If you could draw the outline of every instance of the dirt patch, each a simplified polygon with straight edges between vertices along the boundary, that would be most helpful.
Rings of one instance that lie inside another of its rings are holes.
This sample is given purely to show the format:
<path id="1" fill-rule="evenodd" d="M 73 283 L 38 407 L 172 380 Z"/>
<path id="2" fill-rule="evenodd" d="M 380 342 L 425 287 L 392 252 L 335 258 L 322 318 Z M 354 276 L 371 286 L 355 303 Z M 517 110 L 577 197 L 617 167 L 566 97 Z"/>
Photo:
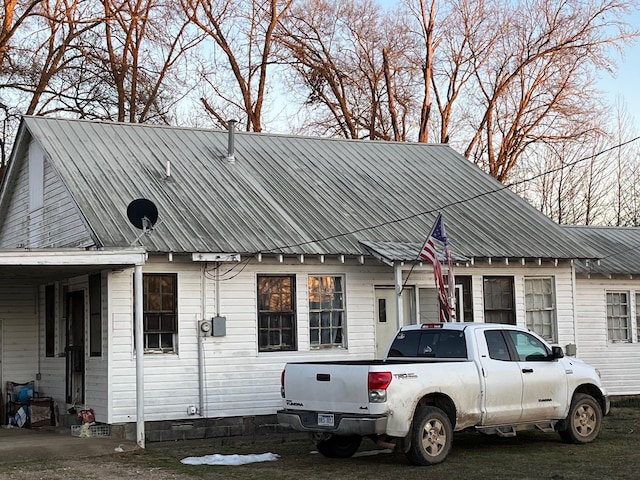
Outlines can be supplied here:
<path id="1" fill-rule="evenodd" d="M 117 458 L 107 457 L 95 457 L 78 460 L 67 460 L 61 463 L 55 462 L 49 462 L 26 464 L 19 464 L 5 470 L 0 475 L 1 480 L 34 480 L 38 479 L 47 480 L 93 479 L 108 480 L 120 480 L 134 477 L 138 479 L 173 480 L 195 478 L 180 472 L 174 472 L 156 467 L 144 465 L 133 465 L 128 462 L 122 463 Z"/>

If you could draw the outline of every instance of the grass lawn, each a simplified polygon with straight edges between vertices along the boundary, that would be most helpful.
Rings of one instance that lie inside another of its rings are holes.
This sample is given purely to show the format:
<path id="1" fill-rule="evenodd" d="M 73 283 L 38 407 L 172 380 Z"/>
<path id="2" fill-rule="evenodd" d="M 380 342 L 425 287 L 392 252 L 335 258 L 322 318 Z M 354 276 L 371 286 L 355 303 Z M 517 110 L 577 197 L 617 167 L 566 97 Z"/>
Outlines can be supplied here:
<path id="1" fill-rule="evenodd" d="M 138 471 L 147 468 L 157 468 L 187 477 L 215 479 L 304 480 L 327 479 L 337 480 L 376 479 L 438 479 L 487 480 L 502 479 L 535 480 L 640 479 L 640 408 L 636 406 L 614 407 L 611 414 L 605 418 L 603 430 L 595 442 L 585 445 L 571 445 L 563 443 L 557 434 L 534 431 L 519 432 L 516 438 L 502 438 L 467 432 L 455 435 L 452 451 L 444 463 L 429 467 L 416 467 L 409 464 L 404 455 L 400 453 L 359 456 L 348 459 L 328 459 L 317 453 L 311 442 L 300 438 L 287 441 L 262 439 L 250 444 L 230 441 L 225 445 L 209 440 L 176 442 L 169 444 L 150 444 L 144 452 L 132 453 L 118 457 L 118 461 L 128 463 Z M 213 454 L 256 454 L 270 452 L 280 455 L 277 461 L 251 464 L 242 466 L 194 466 L 180 464 L 181 458 Z M 364 440 L 360 451 L 368 452 L 378 449 L 371 441 Z"/>

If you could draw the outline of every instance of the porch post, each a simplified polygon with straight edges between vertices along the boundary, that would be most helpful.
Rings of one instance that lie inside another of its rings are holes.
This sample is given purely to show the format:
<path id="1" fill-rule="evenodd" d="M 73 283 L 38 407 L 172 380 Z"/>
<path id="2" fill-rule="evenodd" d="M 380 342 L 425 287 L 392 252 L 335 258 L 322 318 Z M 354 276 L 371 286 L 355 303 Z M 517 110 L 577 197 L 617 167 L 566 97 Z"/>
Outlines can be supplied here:
<path id="1" fill-rule="evenodd" d="M 403 262 L 395 262 L 394 265 L 395 281 L 396 303 L 396 330 L 400 328 L 404 324 L 403 313 L 403 308 L 402 295 L 403 283 L 402 270 Z"/>
<path id="2" fill-rule="evenodd" d="M 134 301 L 135 309 L 135 340 L 136 362 L 136 425 L 137 443 L 139 447 L 145 448 L 144 402 L 144 349 L 143 308 L 143 288 L 142 265 L 136 263 L 134 273 L 134 288 L 135 296 Z"/>

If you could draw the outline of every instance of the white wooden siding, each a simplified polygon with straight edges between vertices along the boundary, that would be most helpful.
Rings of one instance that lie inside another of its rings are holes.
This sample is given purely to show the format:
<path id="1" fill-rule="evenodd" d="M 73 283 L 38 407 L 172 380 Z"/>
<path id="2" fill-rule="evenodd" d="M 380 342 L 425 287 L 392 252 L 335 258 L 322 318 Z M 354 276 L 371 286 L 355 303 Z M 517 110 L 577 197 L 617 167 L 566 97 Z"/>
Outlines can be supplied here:
<path id="1" fill-rule="evenodd" d="M 318 263 L 313 261 L 282 263 L 271 261 L 241 265 L 219 277 L 220 311 L 216 311 L 216 285 L 213 267 L 175 256 L 173 262 L 152 257 L 143 268 L 143 273 L 176 273 L 178 280 L 178 337 L 176 354 L 145 354 L 145 417 L 148 421 L 189 419 L 188 406 L 199 406 L 200 362 L 203 367 L 203 415 L 207 417 L 271 414 L 281 407 L 280 374 L 285 363 L 291 361 L 358 359 L 372 359 L 375 355 L 374 295 L 376 286 L 393 285 L 393 269 L 379 264 L 361 265 L 354 261 Z M 103 274 L 103 356 L 98 358 L 86 357 L 85 404 L 95 410 L 98 421 L 111 423 L 134 422 L 136 417 L 136 366 L 133 341 L 133 268 Z M 26 290 L 8 285 L 2 287 L 4 343 L 3 379 L 22 381 L 34 379 L 39 367 L 41 375 L 39 390 L 64 405 L 65 358 L 62 331 L 56 357 L 45 358 L 44 303 L 44 285 L 36 297 L 36 289 Z M 578 355 L 587 360 L 590 351 L 584 349 L 604 340 L 604 348 L 611 350 L 611 345 L 606 345 L 606 327 L 586 324 L 577 339 L 574 334 L 572 275 L 569 266 L 476 266 L 460 267 L 456 274 L 472 276 L 475 321 L 482 318 L 482 275 L 513 275 L 516 295 L 517 324 L 524 325 L 524 280 L 525 276 L 546 275 L 554 277 L 560 346 L 578 341 Z M 259 352 L 257 341 L 257 274 L 290 274 L 296 277 L 298 349 L 293 352 Z M 308 274 L 342 275 L 345 279 L 346 334 L 347 348 L 313 349 L 309 342 L 307 279 Z M 198 320 L 218 315 L 226 316 L 226 337 L 199 337 Z M 63 329 L 62 306 L 65 291 L 83 290 L 87 296 L 88 276 L 81 276 L 57 285 L 59 329 Z M 413 270 L 407 282 L 409 288 L 433 287 L 433 274 L 428 268 Z M 580 298 L 592 313 L 604 308 L 604 290 L 600 287 L 600 303 L 587 303 L 594 296 L 589 293 Z M 619 352 L 618 363 L 635 345 L 614 345 Z M 86 319 L 90 302 L 85 296 Z M 200 361 L 198 342 L 202 342 Z"/>
<path id="2" fill-rule="evenodd" d="M 48 159 L 44 157 L 44 180 L 43 191 L 44 201 L 44 207 L 29 211 L 30 191 L 35 195 L 37 189 L 30 190 L 29 179 L 29 151 L 20 161 L 21 166 L 18 177 L 10 197 L 8 210 L 0 237 L 0 248 L 15 248 L 26 246 L 33 248 L 90 246 L 94 243 L 89 234 L 85 223 L 75 203 Z M 39 146 L 32 142 L 29 149 L 40 150 Z"/>
<path id="3" fill-rule="evenodd" d="M 640 394 L 640 344 L 634 335 L 634 343 L 609 342 L 607 334 L 606 301 L 606 291 L 624 291 L 629 293 L 631 323 L 635 327 L 635 314 L 638 307 L 635 303 L 635 293 L 640 291 L 640 279 L 628 279 L 582 278 L 578 277 L 577 282 L 576 310 L 577 314 L 578 348 L 577 354 L 580 358 L 600 369 L 603 383 L 610 395 L 635 395 Z"/>
<path id="4" fill-rule="evenodd" d="M 28 241 L 28 226 L 29 222 L 28 201 L 29 190 L 28 183 L 28 162 L 23 159 L 16 159 L 21 167 L 16 181 L 13 186 L 8 204 L 8 208 L 2 224 L 2 228 L 0 232 L 0 248 L 17 248 L 26 246 Z"/>
<path id="5" fill-rule="evenodd" d="M 0 322 L 2 329 L 2 360 L 1 364 L 2 370 L 1 378 L 3 383 L 2 389 L 4 393 L 4 382 L 11 381 L 20 383 L 35 381 L 38 368 L 37 345 L 38 324 L 37 317 L 37 288 L 28 286 L 4 283 L 0 283 Z"/>
<path id="6" fill-rule="evenodd" d="M 393 285 L 393 269 L 380 265 L 360 265 L 355 262 L 321 264 L 310 260 L 279 263 L 267 260 L 237 267 L 225 274 L 231 265 L 223 265 L 219 281 L 220 311 L 216 312 L 214 265 L 203 265 L 174 256 L 173 262 L 152 258 L 143 269 L 143 273 L 178 273 L 178 316 L 179 326 L 177 355 L 145 354 L 145 420 L 188 419 L 187 409 L 191 405 L 199 406 L 198 341 L 202 342 L 202 360 L 204 379 L 203 415 L 208 417 L 271 414 L 281 407 L 280 388 L 280 374 L 285 362 L 316 360 L 371 359 L 375 356 L 374 291 L 375 285 Z M 111 379 L 109 422 L 115 423 L 135 421 L 135 358 L 133 350 L 133 269 L 108 274 L 109 303 L 109 375 Z M 296 276 L 297 326 L 297 352 L 259 352 L 257 341 L 257 274 L 290 274 Z M 346 333 L 347 349 L 312 349 L 309 342 L 307 279 L 308 274 L 343 275 L 345 279 Z M 500 274 L 515 276 L 517 324 L 525 325 L 524 302 L 524 277 L 531 275 L 554 276 L 561 344 L 574 343 L 571 268 L 567 265 L 558 267 L 518 266 L 498 268 Z M 475 267 L 459 269 L 458 274 L 473 276 L 475 315 L 482 317 L 482 288 L 482 275 L 496 275 L 496 266 Z M 226 317 L 226 337 L 199 337 L 198 320 L 218 315 Z M 407 285 L 418 287 L 433 287 L 433 275 L 429 269 L 413 271 Z"/>

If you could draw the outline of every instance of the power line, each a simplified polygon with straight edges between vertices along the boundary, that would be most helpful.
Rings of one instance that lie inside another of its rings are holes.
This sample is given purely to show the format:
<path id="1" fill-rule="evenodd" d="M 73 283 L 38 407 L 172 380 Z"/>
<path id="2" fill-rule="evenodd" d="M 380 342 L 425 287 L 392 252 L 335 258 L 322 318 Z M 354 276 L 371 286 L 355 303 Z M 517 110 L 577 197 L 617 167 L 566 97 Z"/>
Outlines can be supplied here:
<path id="1" fill-rule="evenodd" d="M 640 140 L 640 135 L 631 139 L 600 151 L 594 154 L 583 157 L 576 160 L 548 170 L 525 179 L 515 181 L 508 184 L 504 184 L 497 188 L 445 204 L 433 209 L 423 211 L 403 217 L 379 223 L 371 226 L 355 229 L 350 231 L 288 245 L 265 249 L 255 252 L 245 260 L 234 264 L 224 272 L 221 272 L 220 281 L 226 281 L 231 280 L 243 272 L 251 260 L 253 256 L 263 253 L 273 253 L 286 249 L 334 239 L 399 223 L 422 216 L 430 214 L 455 206 L 476 200 L 477 199 L 503 191 L 517 185 L 527 183 L 544 176 L 564 169 L 572 167 L 582 162 L 596 158 L 616 149 L 621 148 L 634 142 Z M 618 254 L 615 253 L 602 258 L 605 259 Z M 636 247 L 632 247 L 629 251 L 640 248 L 640 244 Z M 210 272 L 207 277 L 211 278 Z"/>

